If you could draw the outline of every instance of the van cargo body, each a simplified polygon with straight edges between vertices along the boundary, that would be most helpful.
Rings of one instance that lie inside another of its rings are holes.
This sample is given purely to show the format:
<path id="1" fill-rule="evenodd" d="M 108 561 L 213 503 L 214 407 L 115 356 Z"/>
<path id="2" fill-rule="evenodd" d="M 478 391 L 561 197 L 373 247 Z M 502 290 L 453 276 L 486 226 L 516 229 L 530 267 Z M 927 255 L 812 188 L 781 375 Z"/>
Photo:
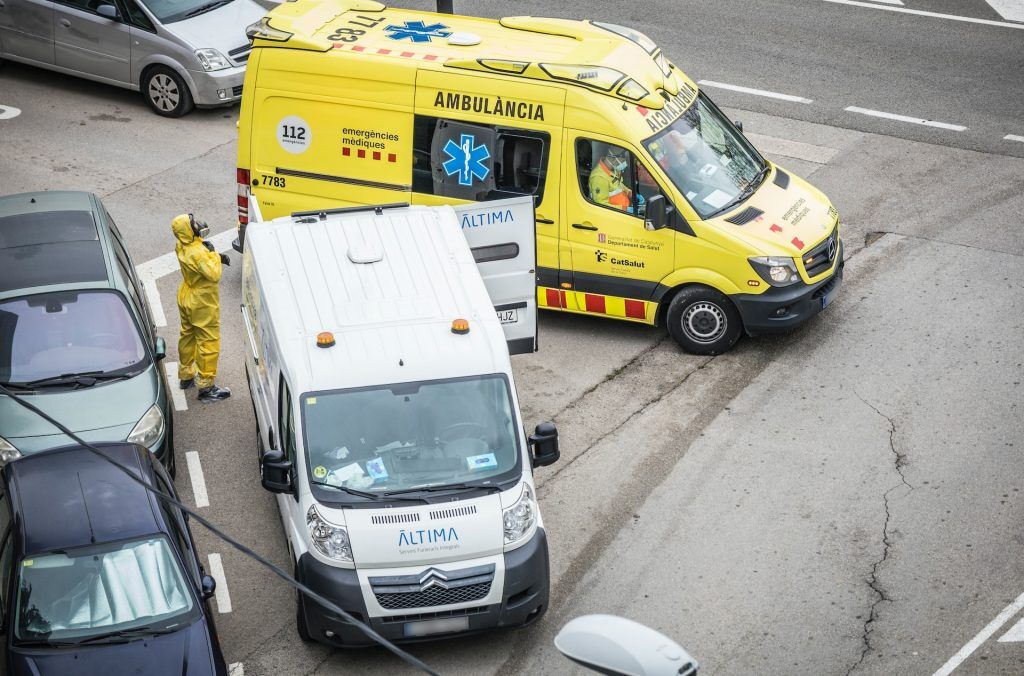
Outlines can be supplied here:
<path id="1" fill-rule="evenodd" d="M 391 640 L 418 640 L 530 623 L 543 616 L 548 600 L 548 547 L 531 470 L 558 457 L 552 425 L 527 438 L 521 420 L 507 345 L 534 339 L 536 306 L 532 301 L 533 227 L 531 200 L 520 198 L 499 203 L 462 207 L 386 207 L 300 214 L 250 225 L 243 263 L 243 311 L 248 347 L 246 368 L 258 425 L 263 485 L 276 494 L 297 577 Z M 306 598 L 296 608 L 299 635 L 333 645 L 354 646 L 371 643 L 360 630 Z M 488 225 L 478 226 L 472 250 L 460 224 L 466 218 L 487 220 L 486 211 L 497 207 L 512 215 L 496 244 L 480 244 Z"/>

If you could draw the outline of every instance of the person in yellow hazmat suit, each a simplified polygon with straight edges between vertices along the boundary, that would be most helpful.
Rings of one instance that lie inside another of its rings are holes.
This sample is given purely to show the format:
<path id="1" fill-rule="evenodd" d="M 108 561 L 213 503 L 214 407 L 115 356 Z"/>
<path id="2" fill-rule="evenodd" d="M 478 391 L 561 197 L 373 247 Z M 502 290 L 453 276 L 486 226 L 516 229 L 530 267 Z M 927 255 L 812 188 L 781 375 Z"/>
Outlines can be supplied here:
<path id="1" fill-rule="evenodd" d="M 219 291 L 218 284 L 222 274 L 222 265 L 230 265 L 230 258 L 216 252 L 212 244 L 203 239 L 209 234 L 209 227 L 204 223 L 196 220 L 192 214 L 182 214 L 172 220 L 171 228 L 177 240 L 175 250 L 183 278 L 178 291 L 177 300 L 181 322 L 181 329 L 178 347 L 179 357 L 179 377 L 181 389 L 188 389 L 194 384 L 199 387 L 198 400 L 206 402 L 219 401 L 228 398 L 231 394 L 229 389 L 215 385 L 220 342 L 219 321 Z"/>

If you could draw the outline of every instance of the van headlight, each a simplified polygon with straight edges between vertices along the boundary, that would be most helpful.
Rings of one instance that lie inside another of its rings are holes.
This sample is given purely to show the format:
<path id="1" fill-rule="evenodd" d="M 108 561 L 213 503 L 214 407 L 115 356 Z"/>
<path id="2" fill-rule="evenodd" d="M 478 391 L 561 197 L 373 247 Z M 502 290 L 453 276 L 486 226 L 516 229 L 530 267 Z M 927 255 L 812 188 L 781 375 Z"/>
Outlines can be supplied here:
<path id="1" fill-rule="evenodd" d="M 21 457 L 22 455 L 19 450 L 4 438 L 0 436 L 0 466 L 2 466 Z"/>
<path id="2" fill-rule="evenodd" d="M 215 49 L 209 48 L 195 50 L 195 56 L 205 71 L 213 71 L 225 69 L 231 67 L 231 63 L 222 53 Z"/>
<path id="3" fill-rule="evenodd" d="M 329 558 L 349 562 L 353 561 L 351 546 L 346 528 L 331 523 L 322 518 L 314 503 L 307 512 L 307 524 L 312 542 L 317 551 Z"/>
<path id="4" fill-rule="evenodd" d="M 748 259 L 752 267 L 765 281 L 774 286 L 786 286 L 798 282 L 800 278 L 794 259 L 785 257 L 752 257 Z"/>
<path id="5" fill-rule="evenodd" d="M 503 511 L 504 543 L 508 545 L 519 541 L 528 534 L 536 522 L 537 508 L 532 490 L 529 484 L 524 483 L 522 495 L 515 503 Z"/>
<path id="6" fill-rule="evenodd" d="M 128 442 L 150 447 L 158 441 L 163 435 L 165 428 L 165 419 L 158 406 L 155 404 L 148 409 L 135 426 L 126 439 Z"/>

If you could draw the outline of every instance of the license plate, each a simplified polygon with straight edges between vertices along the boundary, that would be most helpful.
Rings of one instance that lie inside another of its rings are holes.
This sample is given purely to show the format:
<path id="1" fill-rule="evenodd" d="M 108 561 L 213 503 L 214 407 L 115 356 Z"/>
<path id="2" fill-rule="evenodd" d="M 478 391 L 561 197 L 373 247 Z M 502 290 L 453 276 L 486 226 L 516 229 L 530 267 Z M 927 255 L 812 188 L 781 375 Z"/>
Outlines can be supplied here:
<path id="1" fill-rule="evenodd" d="M 496 311 L 500 324 L 513 324 L 518 322 L 518 309 L 512 309 Z"/>
<path id="2" fill-rule="evenodd" d="M 829 304 L 831 302 L 832 294 L 827 294 L 821 298 L 821 303 L 822 309 L 826 308 Z"/>
<path id="3" fill-rule="evenodd" d="M 431 620 L 415 622 L 409 622 L 404 625 L 404 635 L 407 637 L 418 637 L 436 634 L 457 632 L 462 631 L 467 631 L 469 627 L 468 616 L 460 616 L 462 617 L 443 618 Z"/>

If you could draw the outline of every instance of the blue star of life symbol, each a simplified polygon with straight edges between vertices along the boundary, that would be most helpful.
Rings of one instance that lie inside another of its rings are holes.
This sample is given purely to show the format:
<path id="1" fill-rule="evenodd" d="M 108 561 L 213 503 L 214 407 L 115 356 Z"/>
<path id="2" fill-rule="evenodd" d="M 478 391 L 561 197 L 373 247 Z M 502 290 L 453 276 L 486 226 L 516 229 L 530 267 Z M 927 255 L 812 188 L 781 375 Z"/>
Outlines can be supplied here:
<path id="1" fill-rule="evenodd" d="M 484 163 L 490 156 L 488 148 L 484 145 L 476 145 L 475 137 L 470 134 L 462 134 L 458 144 L 450 138 L 442 150 L 451 158 L 442 165 L 448 177 L 458 173 L 458 184 L 465 186 L 471 186 L 474 179 L 483 180 L 488 176 L 490 169 Z"/>
<path id="2" fill-rule="evenodd" d="M 451 31 L 446 30 L 448 26 L 438 23 L 427 25 L 422 21 L 405 21 L 403 26 L 393 25 L 388 25 L 385 29 L 390 39 L 396 40 L 409 39 L 415 43 L 430 42 L 433 37 L 445 38 L 451 35 Z"/>

